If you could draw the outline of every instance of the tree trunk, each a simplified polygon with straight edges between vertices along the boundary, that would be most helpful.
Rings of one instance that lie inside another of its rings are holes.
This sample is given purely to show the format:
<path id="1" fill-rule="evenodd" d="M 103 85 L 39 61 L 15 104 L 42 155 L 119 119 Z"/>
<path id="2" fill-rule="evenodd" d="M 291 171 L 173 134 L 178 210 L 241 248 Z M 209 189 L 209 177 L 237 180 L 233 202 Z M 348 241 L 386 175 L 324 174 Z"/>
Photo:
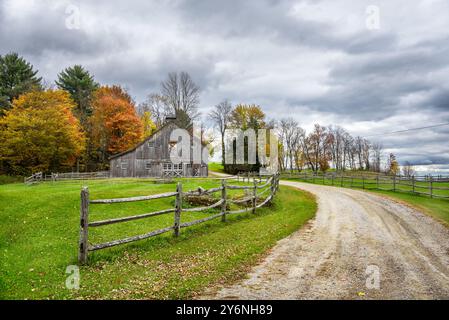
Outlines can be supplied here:
<path id="1" fill-rule="evenodd" d="M 225 155 L 226 153 L 225 148 L 225 144 L 224 133 L 222 133 L 222 164 L 224 168 L 225 162 Z"/>

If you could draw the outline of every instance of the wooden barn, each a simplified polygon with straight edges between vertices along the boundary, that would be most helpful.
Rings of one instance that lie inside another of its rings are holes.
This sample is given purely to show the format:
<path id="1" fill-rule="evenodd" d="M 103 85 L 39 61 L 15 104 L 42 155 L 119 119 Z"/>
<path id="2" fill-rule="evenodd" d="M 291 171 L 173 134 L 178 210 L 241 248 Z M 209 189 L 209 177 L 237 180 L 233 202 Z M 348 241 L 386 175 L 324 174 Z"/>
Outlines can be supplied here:
<path id="1" fill-rule="evenodd" d="M 186 163 L 174 164 L 170 158 L 170 152 L 176 142 L 170 140 L 170 136 L 173 130 L 179 128 L 174 117 L 167 117 L 165 125 L 132 149 L 110 157 L 110 177 L 206 177 L 208 173 L 207 159 L 202 159 L 200 164 L 193 162 L 193 152 L 191 152 L 190 161 Z M 191 135 L 191 149 L 193 144 L 193 139 L 199 139 Z M 202 151 L 207 147 L 202 144 Z"/>

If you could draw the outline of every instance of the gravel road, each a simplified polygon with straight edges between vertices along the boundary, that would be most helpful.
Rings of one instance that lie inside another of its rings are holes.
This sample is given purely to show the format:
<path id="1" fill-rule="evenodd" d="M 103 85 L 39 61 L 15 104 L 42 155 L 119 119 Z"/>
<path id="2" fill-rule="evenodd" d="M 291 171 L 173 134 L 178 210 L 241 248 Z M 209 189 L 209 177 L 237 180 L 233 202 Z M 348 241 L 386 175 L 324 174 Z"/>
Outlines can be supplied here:
<path id="1" fill-rule="evenodd" d="M 449 299 L 449 229 L 429 217 L 406 206 L 380 196 L 361 191 L 287 181 L 282 181 L 281 184 L 295 187 L 311 192 L 317 196 L 318 210 L 316 218 L 303 228 L 290 236 L 278 242 L 261 264 L 253 268 L 247 279 L 232 286 L 219 289 L 218 292 L 208 293 L 202 298 L 225 299 Z"/>

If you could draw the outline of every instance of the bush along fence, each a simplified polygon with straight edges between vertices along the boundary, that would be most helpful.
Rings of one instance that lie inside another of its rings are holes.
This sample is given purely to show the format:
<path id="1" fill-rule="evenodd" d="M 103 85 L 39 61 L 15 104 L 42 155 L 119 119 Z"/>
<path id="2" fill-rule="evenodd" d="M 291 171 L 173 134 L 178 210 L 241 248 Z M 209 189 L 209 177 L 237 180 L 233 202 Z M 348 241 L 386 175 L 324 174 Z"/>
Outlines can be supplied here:
<path id="1" fill-rule="evenodd" d="M 88 253 L 98 250 L 145 239 L 169 232 L 173 232 L 175 237 L 179 236 L 180 229 L 190 227 L 214 219 L 221 217 L 221 221 L 225 222 L 227 216 L 234 214 L 249 212 L 256 213 L 256 209 L 261 207 L 272 201 L 279 187 L 279 173 L 268 177 L 267 176 L 265 181 L 253 179 L 251 185 L 227 185 L 228 179 L 221 179 L 221 186 L 205 190 L 200 188 L 200 189 L 183 192 L 182 184 L 180 181 L 177 185 L 176 191 L 153 195 L 123 198 L 90 200 L 88 187 L 83 187 L 81 191 L 80 222 L 80 230 L 79 251 L 78 260 L 81 265 L 87 263 L 88 257 Z M 98 227 L 118 223 L 158 216 L 165 214 L 173 214 L 173 225 L 144 234 L 98 244 L 89 244 L 88 240 L 89 228 Z M 147 201 L 175 197 L 175 207 L 154 212 L 93 222 L 89 222 L 89 205 L 122 203 L 126 202 Z M 206 207 L 186 208 L 182 208 L 183 196 L 209 195 L 220 192 L 220 200 Z M 220 208 L 220 212 L 202 219 L 181 223 L 181 217 L 183 212 L 199 212 L 208 210 L 215 208 Z M 240 188 L 250 194 L 240 199 L 231 199 L 228 195 L 227 190 L 239 190 Z M 240 210 L 227 210 L 229 204 L 239 204 L 251 202 L 251 206 Z"/>
<path id="2" fill-rule="evenodd" d="M 320 184 L 335 186 L 378 190 L 409 193 L 437 198 L 449 199 L 449 177 L 444 177 L 440 176 L 436 178 L 429 176 L 409 176 L 411 177 L 376 174 L 369 174 L 365 175 L 361 174 L 349 175 L 334 173 L 322 174 L 306 172 L 298 173 L 290 173 L 283 173 L 283 176 Z"/>

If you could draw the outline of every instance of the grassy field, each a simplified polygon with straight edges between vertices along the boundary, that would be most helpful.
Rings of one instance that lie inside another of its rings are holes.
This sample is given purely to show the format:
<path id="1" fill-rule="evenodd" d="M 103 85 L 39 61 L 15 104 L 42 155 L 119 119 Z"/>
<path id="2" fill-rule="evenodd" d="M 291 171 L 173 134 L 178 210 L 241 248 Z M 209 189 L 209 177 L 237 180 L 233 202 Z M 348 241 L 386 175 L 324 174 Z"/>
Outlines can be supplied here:
<path id="1" fill-rule="evenodd" d="M 390 191 L 376 190 L 377 184 L 376 180 L 365 180 L 364 190 L 384 195 L 396 200 L 404 202 L 422 211 L 449 226 L 449 199 L 444 199 L 430 198 L 429 196 L 414 194 L 411 193 L 413 188 L 410 186 L 397 184 L 396 188 L 397 192 Z M 337 179 L 333 181 L 335 186 L 359 189 L 363 189 L 363 181 L 360 179 L 354 178 L 352 182 L 346 179 L 342 182 Z M 302 179 L 290 178 L 285 174 L 282 179 L 299 181 L 304 182 L 320 184 L 331 185 L 332 183 L 330 179 L 323 180 L 321 177 L 314 180 L 303 181 Z M 428 182 L 416 182 L 415 191 L 428 192 Z M 382 180 L 378 187 L 385 189 L 391 189 L 392 187 L 391 183 L 382 183 Z M 434 190 L 434 194 L 441 195 L 449 195 L 449 191 L 445 190 Z M 449 187 L 449 183 L 435 183 L 434 185 L 438 187 Z"/>
<path id="2" fill-rule="evenodd" d="M 67 265 L 77 265 L 77 248 L 79 228 L 79 196 L 81 185 L 89 185 L 91 199 L 145 195 L 175 190 L 175 184 L 156 184 L 143 180 L 102 180 L 104 181 L 44 183 L 32 186 L 13 184 L 0 186 L 0 299 L 71 299 L 92 298 L 161 299 L 191 298 L 208 287 L 238 279 L 278 240 L 287 236 L 300 227 L 316 213 L 316 202 L 310 194 L 296 190 L 282 187 L 273 204 L 257 211 L 256 215 L 248 214 L 230 216 L 226 223 L 216 220 L 182 230 L 179 238 L 174 238 L 171 233 L 130 244 L 90 253 L 89 264 L 80 268 L 81 280 L 79 290 L 68 290 L 65 286 Z M 89 240 L 95 243 L 143 233 L 173 224 L 172 214 L 90 229 Z M 148 212 L 174 206 L 174 199 L 162 199 L 154 201 L 91 206 L 90 221 Z M 184 191 L 199 186 L 206 188 L 217 186 L 217 180 L 183 180 Z M 185 213 L 182 222 L 204 216 L 208 213 Z"/>

